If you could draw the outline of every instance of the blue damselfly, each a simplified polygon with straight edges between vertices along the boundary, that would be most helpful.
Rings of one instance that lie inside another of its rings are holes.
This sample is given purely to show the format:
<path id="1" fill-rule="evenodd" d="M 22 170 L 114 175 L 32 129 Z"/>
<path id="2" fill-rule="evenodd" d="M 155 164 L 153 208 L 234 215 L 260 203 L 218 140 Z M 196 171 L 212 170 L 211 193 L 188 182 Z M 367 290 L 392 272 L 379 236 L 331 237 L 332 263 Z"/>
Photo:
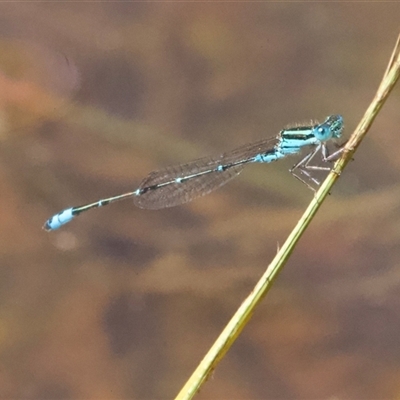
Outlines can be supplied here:
<path id="1" fill-rule="evenodd" d="M 266 139 L 240 147 L 217 157 L 204 157 L 185 164 L 167 167 L 158 171 L 151 172 L 142 182 L 138 188 L 134 191 L 103 199 L 82 206 L 72 207 L 61 211 L 47 220 L 43 228 L 48 231 L 57 229 L 70 221 L 76 216 L 88 210 L 104 206 L 119 200 L 132 197 L 136 206 L 146 209 L 160 209 L 175 206 L 186 203 L 200 196 L 207 194 L 223 185 L 242 171 L 245 165 L 252 163 L 269 163 L 293 155 L 300 153 L 303 148 L 311 148 L 310 152 L 293 166 L 290 171 L 294 176 L 313 190 L 315 190 L 311 183 L 319 186 L 319 181 L 311 175 L 313 170 L 330 171 L 330 166 L 310 165 L 316 154 L 321 153 L 322 161 L 326 163 L 333 160 L 342 151 L 339 150 L 332 154 L 328 154 L 327 143 L 333 139 L 340 139 L 343 129 L 343 118 L 339 115 L 331 115 L 322 123 L 315 122 L 305 125 L 293 125 L 284 129 L 274 138 Z"/>

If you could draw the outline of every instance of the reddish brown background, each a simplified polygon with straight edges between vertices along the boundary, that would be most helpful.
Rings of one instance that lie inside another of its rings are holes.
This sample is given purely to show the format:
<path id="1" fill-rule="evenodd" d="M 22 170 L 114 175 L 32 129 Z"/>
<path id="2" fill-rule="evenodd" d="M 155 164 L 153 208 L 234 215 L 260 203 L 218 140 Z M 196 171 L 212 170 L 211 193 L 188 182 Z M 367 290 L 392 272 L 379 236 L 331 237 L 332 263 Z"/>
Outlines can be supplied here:
<path id="1" fill-rule="evenodd" d="M 238 179 L 214 193 L 185 206 L 158 211 L 139 210 L 128 201 L 88 213 L 58 232 L 48 234 L 40 229 L 45 220 L 60 209 L 135 189 L 150 170 L 209 154 L 217 154 L 250 141 L 275 135 L 286 123 L 322 118 L 333 113 L 344 114 L 347 135 L 355 126 L 375 92 L 399 32 L 400 3 L 273 3 L 249 2 L 65 3 L 2 3 L 0 11 L 0 397 L 11 399 L 171 399 L 178 391 L 236 309 L 255 284 L 313 195 L 287 172 L 294 159 L 270 165 L 249 166 Z M 400 88 L 396 88 L 355 158 L 320 211 L 267 298 L 197 398 L 208 399 L 397 399 L 400 389 L 400 156 Z"/>

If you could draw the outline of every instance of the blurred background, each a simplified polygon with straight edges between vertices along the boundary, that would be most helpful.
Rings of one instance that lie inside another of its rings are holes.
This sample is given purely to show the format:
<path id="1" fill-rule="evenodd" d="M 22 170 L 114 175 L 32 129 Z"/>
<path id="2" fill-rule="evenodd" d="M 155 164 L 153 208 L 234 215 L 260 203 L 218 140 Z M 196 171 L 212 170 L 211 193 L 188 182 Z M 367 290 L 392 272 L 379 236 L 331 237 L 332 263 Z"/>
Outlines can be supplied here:
<path id="1" fill-rule="evenodd" d="M 329 114 L 343 114 L 346 125 L 345 138 L 352 132 L 372 98 L 384 72 L 399 31 L 400 3 L 266 3 L 258 2 L 60 3 L 4 3 L 0 5 L 0 397 L 11 399 L 168 399 L 176 394 L 266 268 L 312 198 L 312 193 L 288 173 L 296 158 L 269 165 L 249 165 L 239 177 L 216 192 L 183 206 L 156 211 L 137 209 L 130 200 L 84 214 L 59 231 L 47 233 L 40 228 L 48 217 L 63 209 L 135 189 L 150 171 L 208 155 L 216 155 L 245 143 L 276 135 L 287 123 L 322 120 Z M 396 87 L 369 134 L 310 227 L 261 307 L 198 395 L 198 399 L 396 399 L 400 392 L 400 155 L 400 88 Z"/>

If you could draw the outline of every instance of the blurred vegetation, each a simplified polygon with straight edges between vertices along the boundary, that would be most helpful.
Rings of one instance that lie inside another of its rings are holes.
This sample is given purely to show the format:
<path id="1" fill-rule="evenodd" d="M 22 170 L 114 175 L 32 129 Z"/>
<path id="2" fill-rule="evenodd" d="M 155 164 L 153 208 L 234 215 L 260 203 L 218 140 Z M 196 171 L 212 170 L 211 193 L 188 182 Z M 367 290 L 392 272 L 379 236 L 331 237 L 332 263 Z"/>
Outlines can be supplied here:
<path id="1" fill-rule="evenodd" d="M 50 235 L 39 230 L 45 219 L 60 209 L 133 189 L 153 169 L 209 154 L 217 154 L 253 140 L 275 135 L 285 124 L 324 117 L 333 113 L 342 113 L 350 132 L 373 96 L 398 31 L 399 3 L 350 3 L 38 3 L 0 5 L 0 180 L 1 222 L 0 226 L 1 398 L 170 398 L 175 394 L 259 276 L 301 214 L 311 194 L 286 171 L 296 160 L 248 167 L 238 179 L 217 192 L 185 206 L 159 211 L 138 210 L 129 201 L 84 215 L 65 229 Z M 398 319 L 399 210 L 399 95 L 397 89 L 376 121 L 372 131 L 302 241 L 265 303 L 198 398 L 395 398 L 399 391 Z"/>

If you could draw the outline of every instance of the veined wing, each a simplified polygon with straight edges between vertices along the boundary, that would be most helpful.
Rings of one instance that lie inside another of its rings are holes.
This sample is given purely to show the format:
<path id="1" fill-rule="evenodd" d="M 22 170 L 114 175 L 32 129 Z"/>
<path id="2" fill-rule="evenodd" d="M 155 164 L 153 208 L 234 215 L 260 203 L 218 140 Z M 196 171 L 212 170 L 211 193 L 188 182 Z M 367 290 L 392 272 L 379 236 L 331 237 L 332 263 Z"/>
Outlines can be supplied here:
<path id="1" fill-rule="evenodd" d="M 271 149 L 276 138 L 265 139 L 255 143 L 245 145 L 229 152 L 225 153 L 218 157 L 204 157 L 185 164 L 171 166 L 151 173 L 143 180 L 138 189 L 134 202 L 138 207 L 148 209 L 160 209 L 175 206 L 186 203 L 198 197 L 205 195 L 227 183 L 231 179 L 239 174 L 247 163 L 253 162 L 256 155 L 263 153 Z"/>

